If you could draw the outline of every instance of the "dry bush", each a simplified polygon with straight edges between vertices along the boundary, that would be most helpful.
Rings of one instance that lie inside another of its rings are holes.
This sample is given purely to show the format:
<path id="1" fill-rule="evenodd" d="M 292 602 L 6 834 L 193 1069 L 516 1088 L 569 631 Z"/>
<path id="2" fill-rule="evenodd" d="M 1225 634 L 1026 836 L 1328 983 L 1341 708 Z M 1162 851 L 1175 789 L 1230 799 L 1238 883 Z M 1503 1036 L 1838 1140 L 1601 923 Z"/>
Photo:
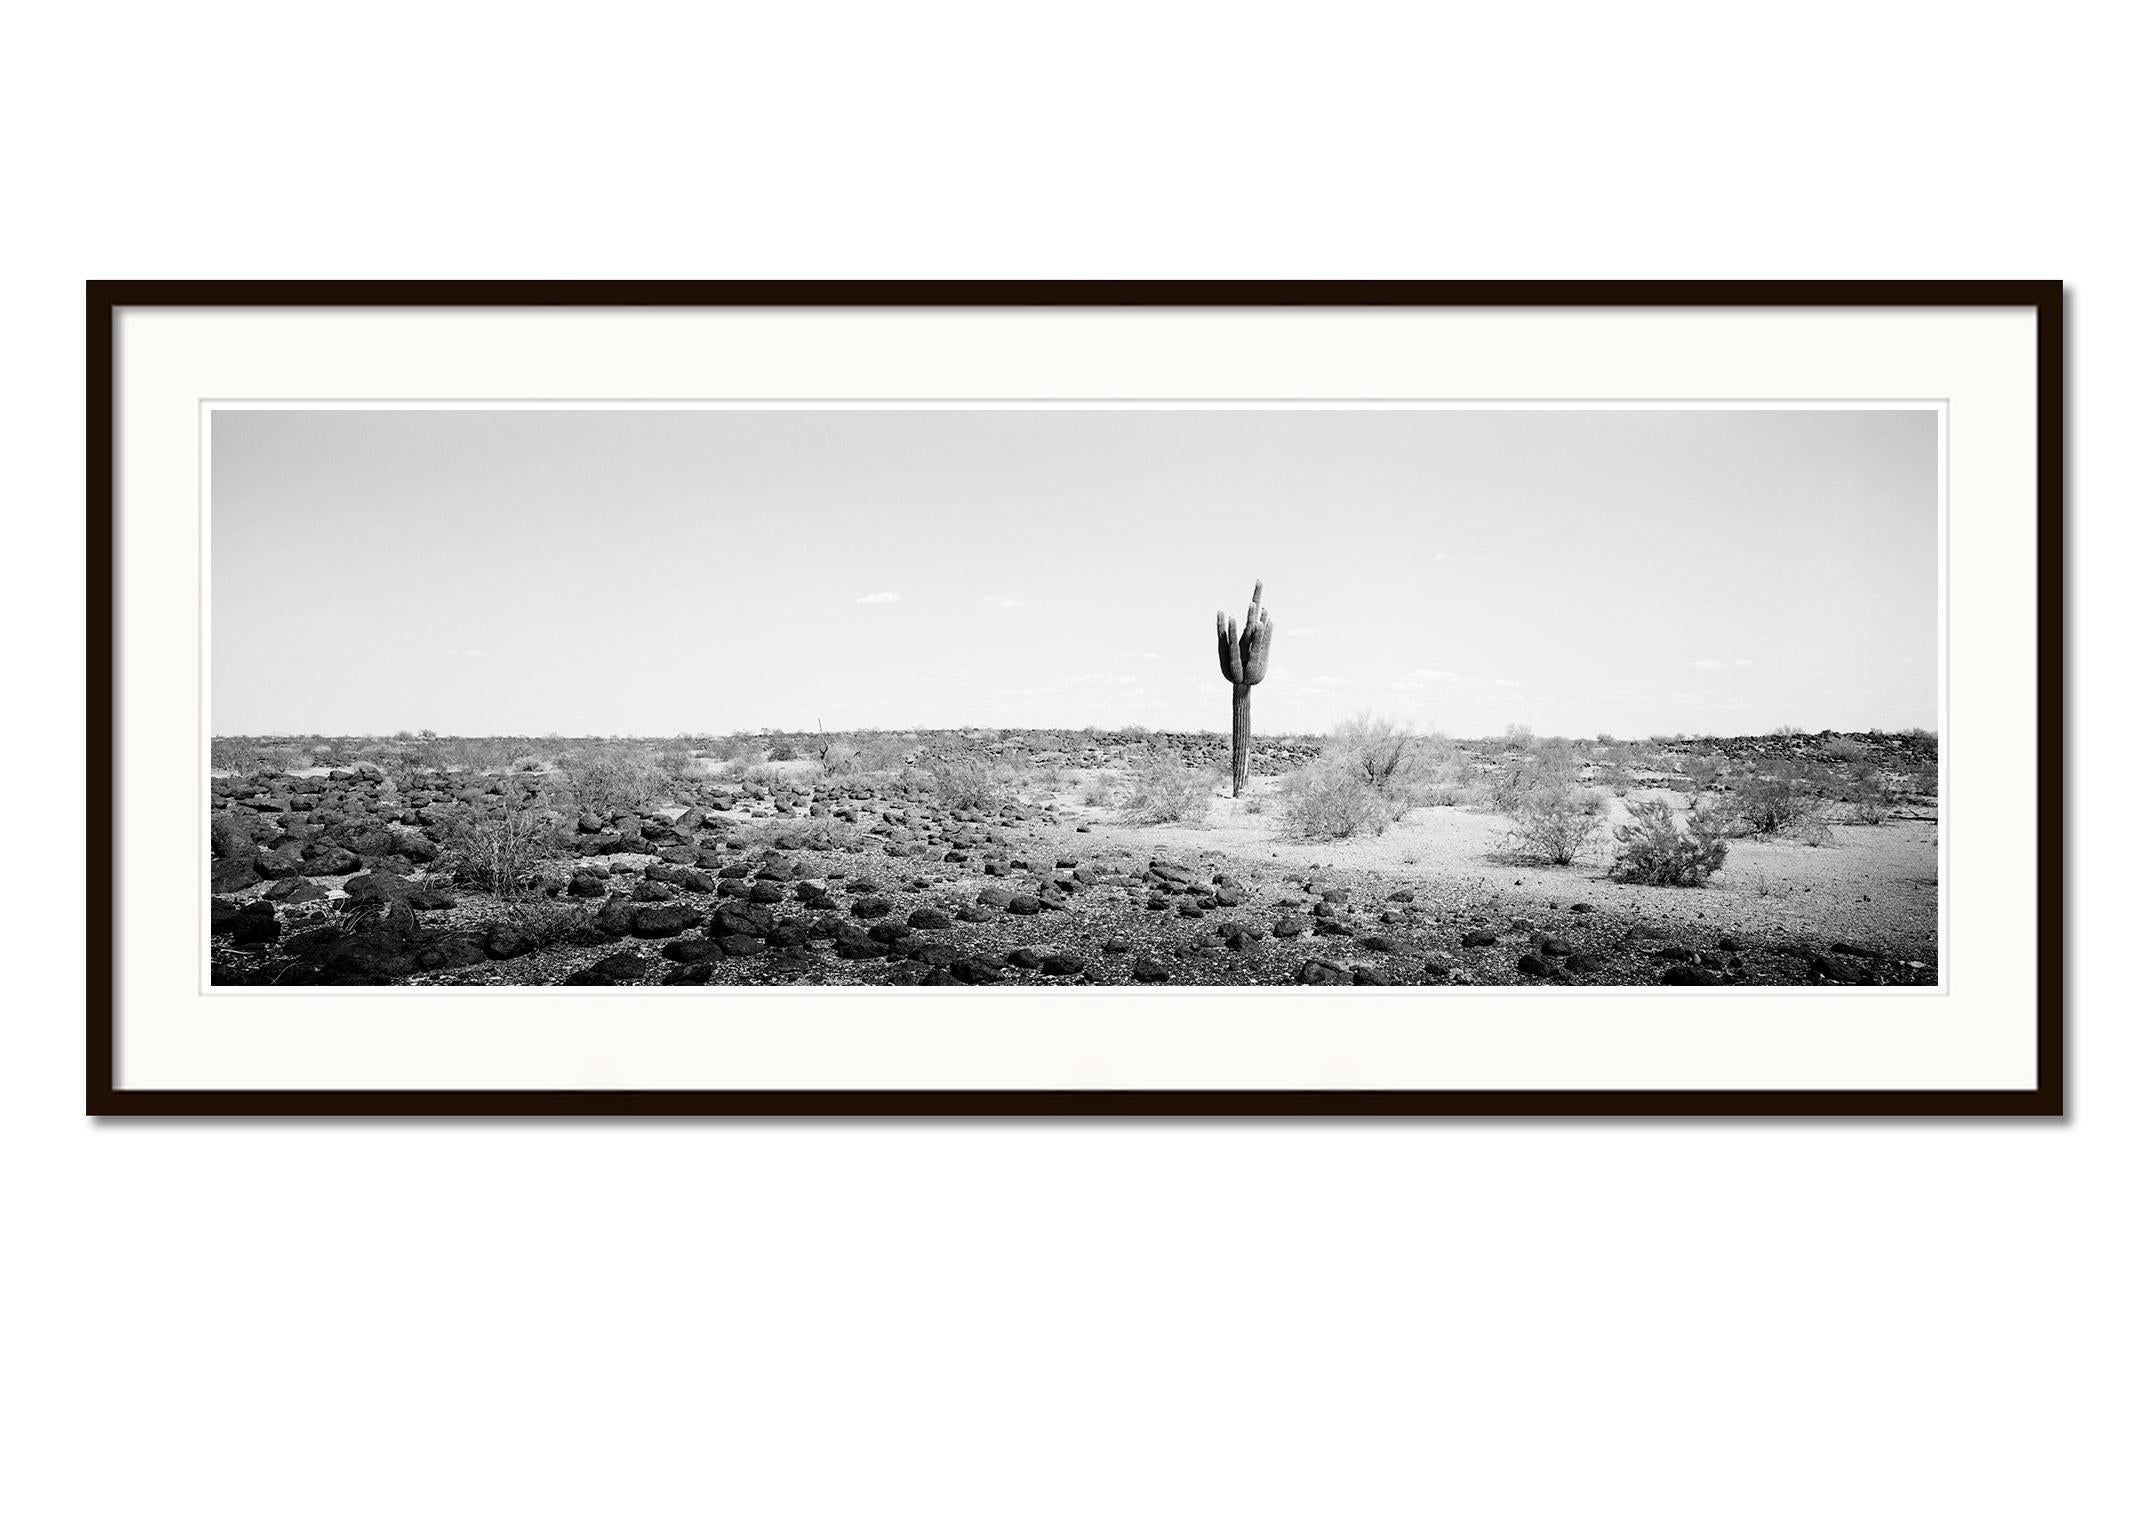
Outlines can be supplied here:
<path id="1" fill-rule="evenodd" d="M 800 782 L 801 776 L 774 767 L 773 763 L 756 763 L 738 771 L 738 780 L 742 788 L 757 795 L 765 795 Z"/>
<path id="2" fill-rule="evenodd" d="M 1127 772 L 1122 810 L 1128 821 L 1143 824 L 1175 823 L 1193 825 L 1205 822 L 1220 775 L 1213 764 L 1186 765 L 1176 754 L 1159 750 L 1131 764 Z"/>
<path id="3" fill-rule="evenodd" d="M 558 756 L 555 792 L 577 811 L 607 815 L 620 811 L 638 811 L 670 792 L 670 779 L 651 750 L 626 744 L 602 743 L 565 750 Z"/>
<path id="4" fill-rule="evenodd" d="M 1382 796 L 1400 796 L 1423 772 L 1430 756 L 1430 741 L 1417 737 L 1390 720 L 1363 713 L 1330 729 L 1323 756 L 1345 767 Z"/>
<path id="5" fill-rule="evenodd" d="M 450 826 L 442 839 L 442 862 L 453 880 L 481 888 L 502 899 L 526 898 L 534 889 L 546 863 L 560 853 L 557 813 L 540 807 L 520 807 Z"/>
<path id="6" fill-rule="evenodd" d="M 1690 812 L 1682 828 L 1668 804 L 1653 798 L 1625 803 L 1635 821 L 1611 829 L 1620 847 L 1609 872 L 1613 880 L 1656 886 L 1698 886 L 1706 883 L 1723 865 L 1728 855 L 1729 818 L 1716 806 L 1700 806 Z"/>
<path id="7" fill-rule="evenodd" d="M 1617 794 L 1624 794 L 1633 788 L 1634 753 L 1632 749 L 1615 743 L 1601 743 L 1602 751 L 1596 755 L 1597 771 L 1594 782 Z"/>
<path id="8" fill-rule="evenodd" d="M 1888 776 L 1870 763 L 1858 763 L 1839 782 L 1835 793 L 1843 805 L 1845 820 L 1861 825 L 1875 826 L 1887 821 L 1898 796 Z"/>
<path id="9" fill-rule="evenodd" d="M 1771 837 L 1800 836 L 1819 841 L 1825 836 L 1821 812 L 1824 802 L 1823 790 L 1804 767 L 1791 760 L 1764 760 L 1732 783 L 1725 804 L 1741 836 Z"/>
<path id="10" fill-rule="evenodd" d="M 1377 835 L 1406 814 L 1434 766 L 1453 753 L 1444 740 L 1414 736 L 1390 721 L 1363 714 L 1332 729 L 1316 762 L 1286 776 L 1280 787 L 1282 826 L 1294 837 L 1323 839 L 1346 838 L 1369 832 Z"/>
<path id="11" fill-rule="evenodd" d="M 1507 838 L 1506 857 L 1517 862 L 1567 866 L 1598 838 L 1607 815 L 1603 796 L 1567 787 L 1537 792 L 1512 814 L 1515 825 Z"/>
<path id="12" fill-rule="evenodd" d="M 1381 834 L 1408 809 L 1408 802 L 1385 796 L 1346 761 L 1326 757 L 1283 778 L 1279 790 L 1282 826 L 1290 836 L 1312 839 L 1342 839 L 1366 833 Z"/>
<path id="13" fill-rule="evenodd" d="M 950 810 L 998 810 L 1009 798 L 1004 776 L 997 766 L 981 758 L 937 759 L 925 766 L 935 798 Z"/>
<path id="14" fill-rule="evenodd" d="M 1727 766 L 1726 761 L 1719 757 L 1695 756 L 1686 760 L 1684 771 L 1689 780 L 1690 805 L 1696 803 L 1702 795 L 1716 789 L 1723 780 Z"/>
<path id="15" fill-rule="evenodd" d="M 1022 775 L 1023 785 L 1047 793 L 1055 793 L 1064 789 L 1072 783 L 1072 778 L 1062 763 L 1032 764 Z"/>
<path id="16" fill-rule="evenodd" d="M 259 747 L 248 738 L 212 738 L 211 767 L 215 770 L 243 774 L 250 774 L 264 767 L 264 757 Z"/>

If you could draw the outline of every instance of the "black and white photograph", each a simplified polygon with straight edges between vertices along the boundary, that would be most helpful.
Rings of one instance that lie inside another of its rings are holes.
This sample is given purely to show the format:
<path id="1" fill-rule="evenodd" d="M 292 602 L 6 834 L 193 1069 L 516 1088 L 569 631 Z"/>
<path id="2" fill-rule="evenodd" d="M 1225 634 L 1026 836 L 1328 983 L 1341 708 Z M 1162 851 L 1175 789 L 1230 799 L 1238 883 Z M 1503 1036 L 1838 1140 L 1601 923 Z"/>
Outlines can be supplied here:
<path id="1" fill-rule="evenodd" d="M 657 5 L 558 14 L 506 5 L 31 7 L 12 30 L 7 328 L 12 976 L 6 1050 L 1 1533 L 81 1538 L 2141 1538 L 2149 1085 L 2130 771 L 2143 762 L 2149 319 L 2140 47 L 2121 7 L 1235 5 Z"/>
<path id="2" fill-rule="evenodd" d="M 205 412 L 208 905 L 204 960 L 211 988 L 1277 988 L 1281 987 L 1933 989 L 1947 968 L 1942 405 L 1932 402 L 1036 402 L 214 404 Z"/>

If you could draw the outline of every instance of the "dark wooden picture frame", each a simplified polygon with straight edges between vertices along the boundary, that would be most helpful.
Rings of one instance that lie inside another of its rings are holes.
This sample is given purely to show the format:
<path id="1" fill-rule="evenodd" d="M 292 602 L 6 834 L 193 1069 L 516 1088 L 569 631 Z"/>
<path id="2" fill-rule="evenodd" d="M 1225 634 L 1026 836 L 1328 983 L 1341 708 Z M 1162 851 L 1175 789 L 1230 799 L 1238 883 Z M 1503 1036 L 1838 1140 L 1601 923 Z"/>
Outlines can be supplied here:
<path id="1" fill-rule="evenodd" d="M 1357 1116 L 2060 1116 L 2064 1109 L 2064 478 L 2063 287 L 2058 281 L 1242 282 L 449 282 L 95 281 L 87 284 L 87 658 L 88 662 L 87 1111 L 96 1116 Z M 116 412 L 118 315 L 126 309 L 343 307 L 448 308 L 799 307 L 1633 308 L 2001 309 L 2034 311 L 2036 342 L 2036 933 L 2036 1082 L 2033 1088 L 1981 1090 L 1177 1090 L 171 1090 L 121 1087 L 117 1079 L 118 804 L 116 800 L 118 668 Z"/>

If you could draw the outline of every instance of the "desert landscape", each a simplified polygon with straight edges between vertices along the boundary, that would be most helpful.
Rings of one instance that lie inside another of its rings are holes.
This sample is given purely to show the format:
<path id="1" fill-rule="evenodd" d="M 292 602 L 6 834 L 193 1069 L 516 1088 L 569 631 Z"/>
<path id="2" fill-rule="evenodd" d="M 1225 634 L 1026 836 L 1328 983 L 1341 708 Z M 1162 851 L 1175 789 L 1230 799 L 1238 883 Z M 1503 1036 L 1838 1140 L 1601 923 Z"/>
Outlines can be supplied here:
<path id="1" fill-rule="evenodd" d="M 1060 404 L 992 410 L 922 403 L 890 408 L 228 409 L 213 415 L 210 729 L 205 796 L 208 972 L 212 986 L 1934 986 L 1941 971 L 1940 739 L 1938 422 L 1930 409 L 1656 409 Z M 325 606 L 308 574 L 330 572 L 346 599 Z"/>
<path id="2" fill-rule="evenodd" d="M 1242 794 L 1233 797 L 1228 736 L 1127 730 L 816 733 L 661 739 L 217 738 L 209 803 L 212 977 L 216 985 L 601 986 L 644 985 L 1356 986 L 1931 985 L 1939 963 L 1937 741 L 1931 733 L 1866 731 L 1627 741 L 1538 738 L 1519 726 L 1496 740 L 1454 741 L 1362 717 L 1323 735 L 1252 739 Z"/>

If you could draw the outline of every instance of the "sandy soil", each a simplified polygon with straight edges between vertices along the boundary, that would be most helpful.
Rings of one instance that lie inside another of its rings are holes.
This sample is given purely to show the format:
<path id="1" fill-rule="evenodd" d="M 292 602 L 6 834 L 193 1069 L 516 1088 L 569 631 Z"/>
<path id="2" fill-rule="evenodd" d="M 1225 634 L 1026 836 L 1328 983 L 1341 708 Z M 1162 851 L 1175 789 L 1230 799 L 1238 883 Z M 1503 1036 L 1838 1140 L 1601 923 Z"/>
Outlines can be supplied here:
<path id="1" fill-rule="evenodd" d="M 1876 827 L 1834 825 L 1830 842 L 1816 847 L 1794 840 L 1738 839 L 1722 872 L 1707 888 L 1647 888 L 1612 882 L 1606 874 L 1614 846 L 1609 838 L 1568 867 L 1514 865 L 1501 858 L 1511 824 L 1499 814 L 1444 807 L 1415 809 L 1383 836 L 1316 842 L 1286 840 L 1271 807 L 1277 781 L 1256 778 L 1240 801 L 1218 794 L 1206 825 L 1127 827 L 1100 809 L 1084 835 L 1066 826 L 1047 835 L 1083 858 L 1156 857 L 1228 866 L 1251 878 L 1390 877 L 1419 891 L 1421 902 L 1459 907 L 1495 901 L 1552 907 L 1587 901 L 1606 914 L 1695 922 L 1777 937 L 1822 934 L 1931 957 L 1938 945 L 1939 829 L 1936 821 L 1899 815 Z M 1632 821 L 1614 800 L 1612 823 Z M 1068 809 L 1079 795 L 1058 802 Z"/>

